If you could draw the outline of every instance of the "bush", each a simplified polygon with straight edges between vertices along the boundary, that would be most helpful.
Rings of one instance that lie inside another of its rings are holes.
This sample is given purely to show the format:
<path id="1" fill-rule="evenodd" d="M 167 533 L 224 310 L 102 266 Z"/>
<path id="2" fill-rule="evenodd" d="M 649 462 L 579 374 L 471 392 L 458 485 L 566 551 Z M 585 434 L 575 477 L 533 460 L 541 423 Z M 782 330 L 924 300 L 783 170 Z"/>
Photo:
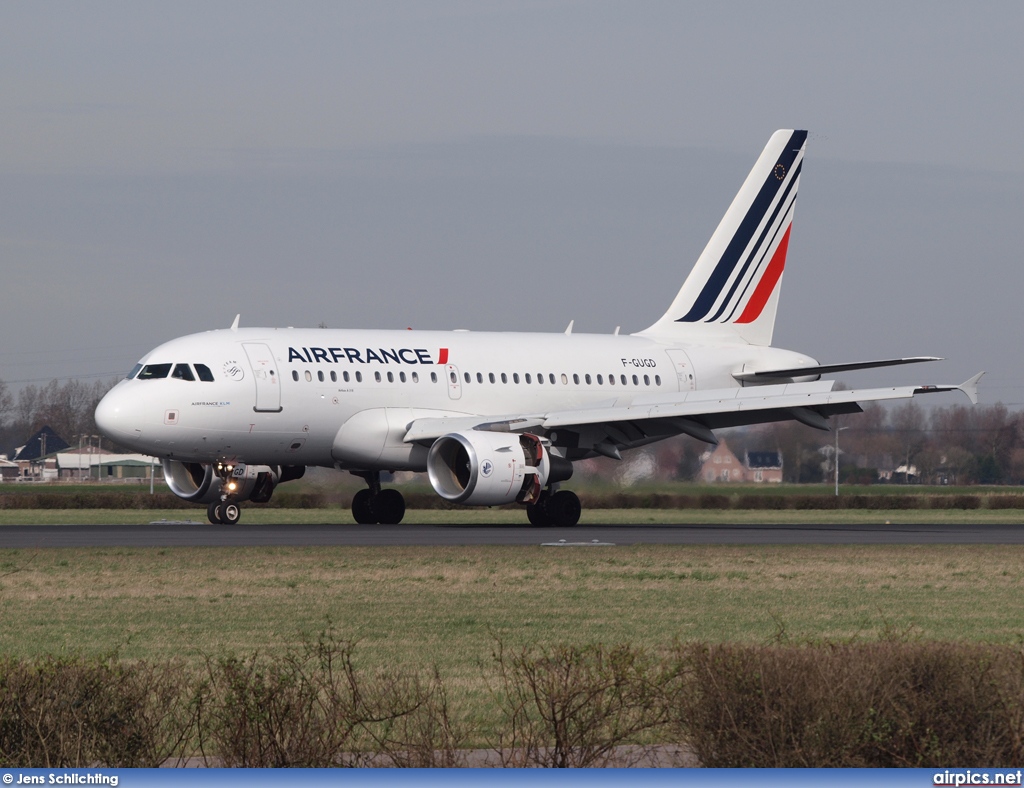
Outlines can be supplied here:
<path id="1" fill-rule="evenodd" d="M 1005 495 L 992 495 L 988 497 L 988 505 L 990 509 L 1024 509 L 1024 495 L 1007 494 Z"/>
<path id="2" fill-rule="evenodd" d="M 256 654 L 241 658 L 235 656 L 207 660 L 206 681 L 195 691 L 200 748 L 225 766 L 248 767 L 414 766 L 418 767 L 459 765 L 458 737 L 449 715 L 445 691 L 436 673 L 425 683 L 418 675 L 385 670 L 371 676 L 356 669 L 352 660 L 353 644 L 325 635 L 275 661 Z"/>
<path id="3" fill-rule="evenodd" d="M 946 496 L 931 496 L 931 508 L 936 509 L 977 509 L 981 507 L 981 500 L 980 496 L 972 495 L 950 495 Z"/>
<path id="4" fill-rule="evenodd" d="M 576 646 L 563 645 L 547 649 L 524 648 L 510 653 L 499 641 L 494 660 L 499 674 L 500 688 L 496 694 L 502 717 L 496 748 L 504 766 L 577 767 L 607 766 L 617 747 L 664 723 L 665 705 L 659 701 L 664 696 L 652 661 L 644 651 L 624 645 L 608 649 L 600 645 Z"/>
<path id="5" fill-rule="evenodd" d="M 679 646 L 676 671 L 688 677 L 672 704 L 677 735 L 688 741 L 704 766 L 812 767 L 940 767 L 954 762 L 1008 767 L 1024 761 L 1021 697 L 1024 675 L 1020 653 L 1011 648 L 940 643 L 883 643 L 822 647 L 700 645 Z"/>
<path id="6" fill-rule="evenodd" d="M 188 701 L 188 675 L 178 663 L 155 665 L 143 662 L 130 665 L 111 659 L 45 656 L 31 663 L 7 658 L 0 663 L 0 766 L 69 768 L 93 766 L 126 767 L 156 767 L 174 757 L 180 757 L 192 731 L 193 719 Z"/>

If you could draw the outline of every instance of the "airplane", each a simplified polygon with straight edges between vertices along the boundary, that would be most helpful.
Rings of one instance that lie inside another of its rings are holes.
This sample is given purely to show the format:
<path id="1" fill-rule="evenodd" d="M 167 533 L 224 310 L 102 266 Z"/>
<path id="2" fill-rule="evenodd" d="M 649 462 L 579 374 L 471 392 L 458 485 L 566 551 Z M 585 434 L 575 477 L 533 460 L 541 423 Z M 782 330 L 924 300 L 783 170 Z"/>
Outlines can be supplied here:
<path id="1" fill-rule="evenodd" d="M 827 431 L 830 416 L 860 412 L 862 403 L 959 390 L 976 403 L 979 374 L 960 384 L 841 390 L 821 375 L 940 359 L 928 356 L 827 364 L 771 344 L 808 132 L 781 129 L 773 134 L 666 312 L 647 329 L 628 335 L 573 334 L 571 322 L 564 333 L 246 328 L 238 325 L 174 339 L 149 352 L 100 402 L 94 416 L 100 431 L 119 445 L 160 457 L 168 486 L 178 497 L 206 507 L 211 523 L 237 524 L 243 502 L 267 502 L 279 484 L 302 477 L 307 466 L 331 467 L 362 477 L 368 485 L 352 498 L 352 515 L 358 524 L 398 524 L 406 514 L 400 491 L 381 487 L 381 472 L 425 471 L 433 490 L 446 501 L 471 507 L 521 503 L 535 526 L 576 526 L 582 510 L 578 496 L 562 486 L 572 477 L 574 461 L 601 456 L 621 459 L 621 452 L 681 434 L 715 445 L 717 429 L 791 419 Z"/>

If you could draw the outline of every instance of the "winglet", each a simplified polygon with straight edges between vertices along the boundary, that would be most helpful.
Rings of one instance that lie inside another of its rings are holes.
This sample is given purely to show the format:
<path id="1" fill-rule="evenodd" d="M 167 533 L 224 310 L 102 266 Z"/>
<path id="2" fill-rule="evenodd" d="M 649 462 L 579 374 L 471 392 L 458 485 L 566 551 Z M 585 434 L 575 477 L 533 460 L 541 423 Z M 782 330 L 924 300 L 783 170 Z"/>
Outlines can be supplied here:
<path id="1" fill-rule="evenodd" d="M 235 331 L 238 329 L 240 320 L 240 313 L 235 315 L 235 317 L 230 327 L 230 330 Z"/>
<path id="2" fill-rule="evenodd" d="M 568 335 L 572 334 L 572 332 L 574 324 L 574 319 L 571 319 L 564 333 Z"/>
<path id="3" fill-rule="evenodd" d="M 983 370 L 957 387 L 967 395 L 973 404 L 978 404 L 978 382 L 985 373 Z"/>

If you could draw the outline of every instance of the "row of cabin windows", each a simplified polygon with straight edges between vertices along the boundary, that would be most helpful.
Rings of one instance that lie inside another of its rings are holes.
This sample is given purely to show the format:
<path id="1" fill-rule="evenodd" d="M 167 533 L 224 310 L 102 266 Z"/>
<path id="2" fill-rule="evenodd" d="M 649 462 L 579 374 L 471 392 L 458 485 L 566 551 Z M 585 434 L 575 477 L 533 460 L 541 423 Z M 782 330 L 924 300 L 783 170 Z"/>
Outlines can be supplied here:
<path id="1" fill-rule="evenodd" d="M 356 371 L 354 375 L 345 370 L 341 374 L 341 379 L 347 383 L 352 381 L 359 382 L 363 381 L 362 371 Z M 414 383 L 418 383 L 420 379 L 419 373 L 414 371 L 409 376 L 403 371 L 398 373 L 398 381 L 404 383 L 410 380 Z M 325 382 L 328 376 L 320 369 L 316 374 L 318 382 Z M 330 371 L 329 378 L 331 382 L 338 382 L 339 378 L 337 371 Z M 305 380 L 310 383 L 313 379 L 313 373 L 307 369 L 304 374 Z M 388 371 L 386 377 L 388 382 L 395 382 L 395 373 Z M 296 370 L 292 370 L 292 377 L 294 381 L 300 381 L 300 373 Z M 437 372 L 430 372 L 431 383 L 438 383 Z M 378 371 L 374 373 L 375 382 L 382 382 L 382 374 Z"/>
<path id="2" fill-rule="evenodd" d="M 128 380 L 135 379 L 144 380 L 169 378 L 190 381 L 214 382 L 214 377 L 209 367 L 203 364 L 198 364 L 191 365 L 184 363 L 173 364 L 169 363 L 144 365 L 136 364 L 127 377 Z"/>
<path id="3" fill-rule="evenodd" d="M 622 386 L 628 386 L 631 379 L 633 386 L 641 386 L 641 376 L 620 374 L 619 381 Z M 604 376 L 585 374 L 582 381 L 587 385 L 605 385 Z M 419 373 L 414 371 L 408 376 L 402 371 L 398 373 L 398 381 L 404 383 L 410 380 L 414 383 L 419 383 Z M 505 372 L 497 376 L 493 373 L 488 373 L 486 380 L 493 384 L 499 380 L 504 384 L 509 383 L 509 377 Z M 347 383 L 353 381 L 353 375 L 344 370 L 341 374 L 342 380 Z M 318 382 L 326 382 L 325 371 L 319 370 L 315 373 Z M 394 383 L 396 378 L 395 373 L 387 370 L 386 375 L 387 382 Z M 523 375 L 524 384 L 533 384 L 533 378 L 529 372 Z M 312 382 L 314 376 L 310 370 L 305 370 L 304 375 L 306 382 Z M 607 385 L 616 386 L 616 378 L 613 374 L 607 376 Z M 642 378 L 643 386 L 650 386 L 652 382 L 650 376 L 645 374 Z M 384 378 L 379 370 L 373 373 L 375 382 L 382 382 Z M 548 384 L 555 385 L 557 381 L 553 372 L 547 375 Z M 449 375 L 452 384 L 458 384 L 457 372 L 451 371 Z M 330 382 L 338 382 L 338 372 L 329 371 Z M 477 372 L 475 376 L 476 383 L 484 383 L 485 379 L 484 374 Z M 354 376 L 355 382 L 363 382 L 362 371 L 355 371 Z M 545 384 L 545 375 L 536 374 L 536 383 L 541 385 Z M 514 384 L 520 384 L 520 375 L 514 372 L 510 377 Z M 573 373 L 572 378 L 574 385 L 581 385 L 581 376 Z M 463 375 L 465 383 L 472 383 L 474 379 L 470 372 Z M 560 376 L 562 385 L 568 385 L 569 377 L 564 372 Z M 300 381 L 300 375 L 298 370 L 292 370 L 293 381 Z M 431 383 L 438 383 L 438 378 L 436 372 L 430 372 Z M 653 381 L 656 386 L 662 386 L 660 375 L 655 375 Z"/>
<path id="4" fill-rule="evenodd" d="M 634 386 L 640 386 L 641 376 L 636 375 L 628 376 L 622 373 L 618 378 L 622 386 L 629 385 L 630 378 Z M 589 373 L 582 377 L 584 385 L 593 385 L 595 381 L 597 385 L 605 385 L 605 380 L 601 374 L 592 377 Z M 557 381 L 555 374 L 549 372 L 546 379 L 550 385 L 555 385 Z M 560 376 L 562 385 L 569 385 L 569 376 L 563 372 Z M 581 384 L 581 376 L 577 374 L 572 374 L 572 382 L 577 386 Z M 611 386 L 616 385 L 616 379 L 614 374 L 607 376 L 607 384 Z M 486 380 L 492 384 L 498 382 L 494 373 L 488 373 Z M 545 381 L 544 373 L 538 373 L 536 377 L 536 383 L 543 385 Z M 483 373 L 477 372 L 475 376 L 476 383 L 483 383 L 485 379 Z M 652 382 L 649 375 L 642 375 L 643 385 L 650 386 Z M 531 384 L 533 380 L 530 373 L 525 373 L 523 379 L 526 384 Z M 511 379 L 514 384 L 520 384 L 520 377 L 518 373 L 513 373 Z M 464 378 L 465 383 L 473 383 L 473 376 L 466 371 Z M 654 384 L 659 387 L 662 383 L 660 375 L 654 375 Z M 508 378 L 505 372 L 500 374 L 501 383 L 508 384 Z M 458 383 L 455 371 L 450 373 L 452 383 Z"/>

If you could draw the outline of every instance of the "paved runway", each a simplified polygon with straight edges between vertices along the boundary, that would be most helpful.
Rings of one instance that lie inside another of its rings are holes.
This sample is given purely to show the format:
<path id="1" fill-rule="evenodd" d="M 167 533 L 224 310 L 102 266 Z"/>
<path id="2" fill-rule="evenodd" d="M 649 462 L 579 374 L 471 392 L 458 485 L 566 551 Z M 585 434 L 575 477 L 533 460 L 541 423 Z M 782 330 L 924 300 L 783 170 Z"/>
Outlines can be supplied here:
<path id="1" fill-rule="evenodd" d="M 417 546 L 498 545 L 533 545 L 565 543 L 569 545 L 712 544 L 1024 544 L 1024 527 L 1015 525 L 952 525 L 948 524 L 854 525 L 585 525 L 574 528 L 537 528 L 502 525 L 373 525 L 252 525 L 218 526 L 206 524 L 159 523 L 146 525 L 0 526 L 0 548 L 81 547 L 255 546 L 384 545 Z"/>

